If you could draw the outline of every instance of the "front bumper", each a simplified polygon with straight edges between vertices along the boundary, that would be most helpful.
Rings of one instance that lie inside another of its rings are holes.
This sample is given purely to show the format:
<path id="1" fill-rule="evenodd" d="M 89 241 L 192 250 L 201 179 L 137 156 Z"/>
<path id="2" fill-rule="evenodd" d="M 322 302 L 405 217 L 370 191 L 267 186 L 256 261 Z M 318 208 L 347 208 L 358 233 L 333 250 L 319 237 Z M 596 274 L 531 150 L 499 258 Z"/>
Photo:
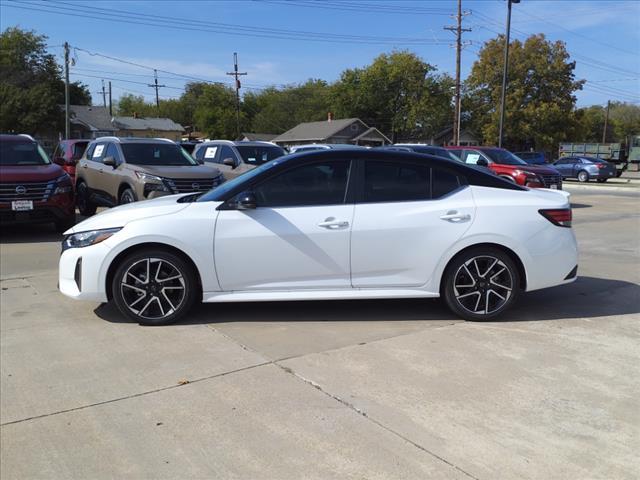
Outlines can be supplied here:
<path id="1" fill-rule="evenodd" d="M 71 248 L 62 252 L 59 262 L 59 290 L 65 295 L 74 299 L 101 302 L 107 302 L 106 285 L 106 271 L 102 271 L 103 262 L 110 249 L 103 243 L 81 248 Z"/>

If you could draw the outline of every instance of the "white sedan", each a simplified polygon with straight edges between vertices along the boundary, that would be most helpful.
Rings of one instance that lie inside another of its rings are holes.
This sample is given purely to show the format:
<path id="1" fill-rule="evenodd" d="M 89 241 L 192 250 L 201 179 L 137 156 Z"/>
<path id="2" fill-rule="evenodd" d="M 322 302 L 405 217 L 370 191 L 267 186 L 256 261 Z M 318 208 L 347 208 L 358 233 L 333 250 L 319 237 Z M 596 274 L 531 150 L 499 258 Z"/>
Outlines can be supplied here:
<path id="1" fill-rule="evenodd" d="M 326 150 L 286 156 L 262 165 L 206 193 L 175 195 L 118 207 L 89 218 L 66 232 L 59 268 L 60 291 L 72 298 L 97 302 L 114 301 L 123 315 L 143 324 L 167 324 L 183 318 L 196 301 L 217 302 L 441 297 L 459 317 L 471 320 L 489 320 L 503 313 L 521 293 L 575 281 L 578 255 L 575 236 L 571 228 L 571 211 L 567 196 L 557 191 L 524 188 L 456 162 L 412 153 L 353 149 L 349 150 Z"/>

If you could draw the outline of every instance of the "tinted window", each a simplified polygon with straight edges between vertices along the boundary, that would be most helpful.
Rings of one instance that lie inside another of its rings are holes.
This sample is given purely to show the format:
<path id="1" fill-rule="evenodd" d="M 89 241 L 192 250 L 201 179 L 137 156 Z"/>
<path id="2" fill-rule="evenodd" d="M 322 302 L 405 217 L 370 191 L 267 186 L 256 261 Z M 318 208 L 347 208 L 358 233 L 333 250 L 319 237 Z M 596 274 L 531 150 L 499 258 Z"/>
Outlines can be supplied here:
<path id="1" fill-rule="evenodd" d="M 275 146 L 258 146 L 236 145 L 236 148 L 242 157 L 245 163 L 252 165 L 259 165 L 279 157 L 285 155 L 285 151 L 281 147 Z"/>
<path id="2" fill-rule="evenodd" d="M 88 144 L 88 142 L 77 142 L 73 144 L 73 148 L 72 157 L 73 159 L 77 159 L 81 158 Z"/>
<path id="3" fill-rule="evenodd" d="M 116 163 L 120 163 L 120 156 L 116 146 L 112 143 L 109 143 L 107 147 L 106 153 L 103 159 L 109 156 L 113 157 L 116 161 Z"/>
<path id="4" fill-rule="evenodd" d="M 463 151 L 461 150 L 448 150 L 449 154 L 456 158 L 461 160 Z"/>
<path id="5" fill-rule="evenodd" d="M 220 152 L 217 157 L 216 163 L 220 163 L 222 164 L 225 159 L 230 158 L 237 164 L 238 160 L 235 154 L 231 148 L 228 146 L 224 145 L 220 147 Z"/>
<path id="6" fill-rule="evenodd" d="M 297 167 L 269 179 L 254 188 L 257 201 L 259 207 L 307 206 L 340 204 L 344 203 L 346 193 L 350 162 L 337 160 L 318 163 Z"/>
<path id="7" fill-rule="evenodd" d="M 365 166 L 364 193 L 364 202 L 390 202 L 424 200 L 430 199 L 429 185 L 430 181 L 429 167 L 401 162 L 382 162 L 366 161 Z"/>
<path id="8" fill-rule="evenodd" d="M 460 185 L 459 178 L 455 175 L 444 170 L 433 168 L 432 171 L 432 198 L 437 199 L 446 195 L 457 189 Z"/>
<path id="9" fill-rule="evenodd" d="M 151 165 L 174 166 L 184 166 L 197 165 L 197 162 L 180 147 L 178 145 L 169 143 L 122 143 L 121 147 L 126 162 L 135 165 Z"/>
<path id="10" fill-rule="evenodd" d="M 11 141 L 0 142 L 0 165 L 41 165 L 50 163 L 46 154 L 42 148 L 35 142 Z"/>
<path id="11" fill-rule="evenodd" d="M 559 165 L 568 165 L 574 163 L 574 159 L 572 158 L 563 158 L 565 159 L 561 159 L 556 162 Z"/>

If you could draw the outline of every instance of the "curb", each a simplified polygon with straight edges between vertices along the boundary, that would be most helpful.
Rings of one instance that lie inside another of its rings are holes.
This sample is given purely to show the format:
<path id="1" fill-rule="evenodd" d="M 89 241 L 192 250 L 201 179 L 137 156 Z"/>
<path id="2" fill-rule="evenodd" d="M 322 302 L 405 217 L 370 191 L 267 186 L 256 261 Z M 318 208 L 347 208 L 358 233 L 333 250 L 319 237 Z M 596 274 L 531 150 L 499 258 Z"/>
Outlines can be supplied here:
<path id="1" fill-rule="evenodd" d="M 567 183 L 563 183 L 562 189 L 567 191 L 574 190 L 581 191 L 588 190 L 596 193 L 599 191 L 603 193 L 608 192 L 623 192 L 640 194 L 640 187 L 635 185 L 624 186 L 604 185 L 580 185 Z"/>

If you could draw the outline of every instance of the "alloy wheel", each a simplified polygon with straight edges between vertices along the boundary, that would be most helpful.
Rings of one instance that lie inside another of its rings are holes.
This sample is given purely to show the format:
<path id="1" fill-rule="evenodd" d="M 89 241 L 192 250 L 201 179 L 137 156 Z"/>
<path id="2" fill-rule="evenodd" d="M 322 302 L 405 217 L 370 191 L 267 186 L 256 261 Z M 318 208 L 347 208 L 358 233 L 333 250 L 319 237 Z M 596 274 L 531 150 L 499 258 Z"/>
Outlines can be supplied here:
<path id="1" fill-rule="evenodd" d="M 473 314 L 480 315 L 488 315 L 498 311 L 508 302 L 513 293 L 514 285 L 513 277 L 508 267 L 498 258 L 488 255 L 472 257 L 459 267 L 454 277 L 453 293 L 456 300 L 463 309 Z"/>
<path id="2" fill-rule="evenodd" d="M 126 306 L 134 315 L 147 320 L 160 320 L 170 316 L 179 309 L 185 300 L 186 294 L 186 282 L 183 274 L 177 267 L 167 260 L 158 258 L 145 258 L 135 262 L 128 267 L 122 277 L 120 285 L 120 292 Z"/>

